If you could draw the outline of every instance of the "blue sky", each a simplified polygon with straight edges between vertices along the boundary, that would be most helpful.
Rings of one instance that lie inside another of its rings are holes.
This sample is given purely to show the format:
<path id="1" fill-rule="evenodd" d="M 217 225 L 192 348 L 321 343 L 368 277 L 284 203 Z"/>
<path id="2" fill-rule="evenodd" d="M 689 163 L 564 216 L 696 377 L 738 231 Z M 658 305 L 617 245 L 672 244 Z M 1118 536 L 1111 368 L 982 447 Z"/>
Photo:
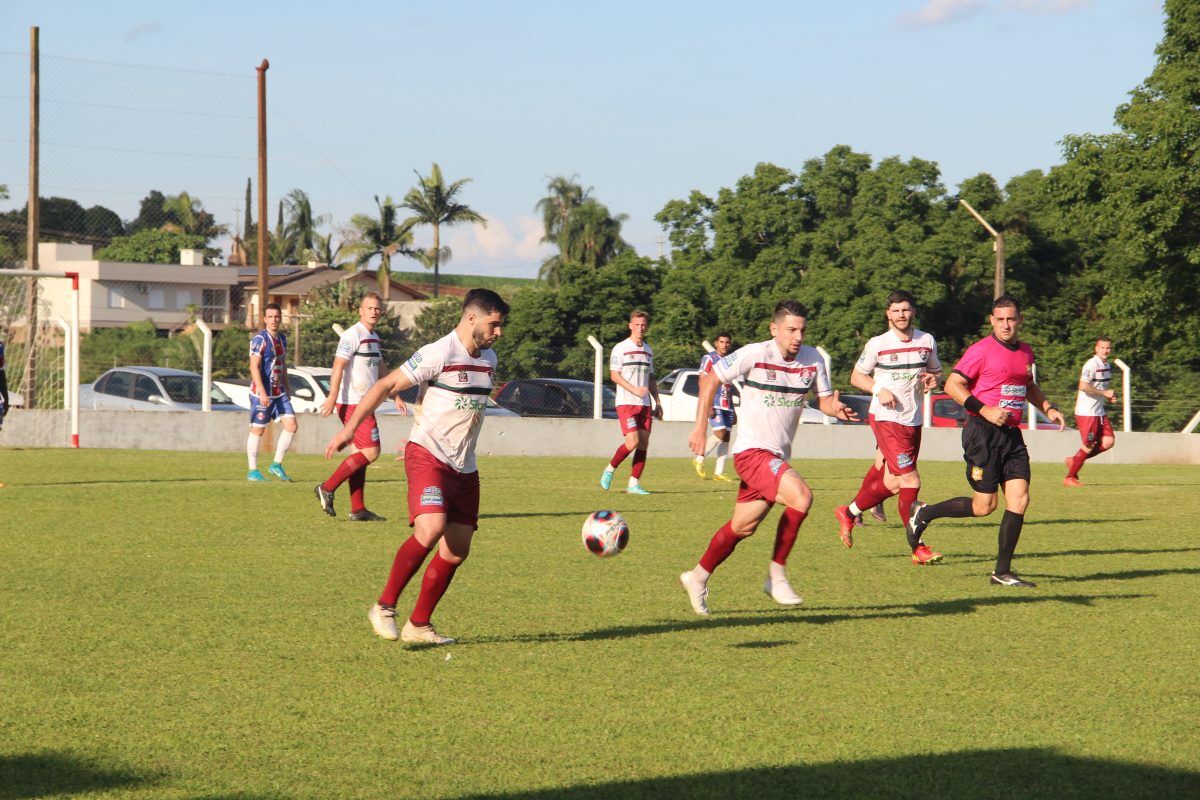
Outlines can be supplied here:
<path id="1" fill-rule="evenodd" d="M 1000 179 L 1058 163 L 1063 134 L 1111 131 L 1113 110 L 1150 72 L 1163 27 L 1158 0 L 859 0 L 847 3 L 679 0 L 458 2 L 252 3 L 83 2 L 6 0 L 0 7 L 0 116 L 10 123 L 0 135 L 0 178 L 13 197 L 0 208 L 23 204 L 26 190 L 27 58 L 30 25 L 39 25 L 43 58 L 43 193 L 103 204 L 130 219 L 146 190 L 191 191 L 223 222 L 236 226 L 247 177 L 254 175 L 254 66 L 269 58 L 270 195 L 301 187 L 337 224 L 374 209 L 373 195 L 400 197 L 437 160 L 448 178 L 472 177 L 464 196 L 491 224 L 449 232 L 450 272 L 533 276 L 544 252 L 534 208 L 549 175 L 575 175 L 615 212 L 629 214 L 625 236 L 642 254 L 657 255 L 660 231 L 652 217 L 666 202 L 697 189 L 712 195 L 766 160 L 794 169 L 840 143 L 875 156 L 923 157 L 939 163 L 948 189 L 982 171 Z"/>

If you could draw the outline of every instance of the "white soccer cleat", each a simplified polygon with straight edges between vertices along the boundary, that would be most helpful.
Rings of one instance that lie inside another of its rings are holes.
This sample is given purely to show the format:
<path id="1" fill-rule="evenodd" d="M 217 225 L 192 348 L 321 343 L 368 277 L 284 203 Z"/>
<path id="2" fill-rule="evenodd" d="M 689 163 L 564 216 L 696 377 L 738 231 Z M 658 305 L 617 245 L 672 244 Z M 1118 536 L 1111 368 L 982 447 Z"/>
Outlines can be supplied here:
<path id="1" fill-rule="evenodd" d="M 791 606 L 802 604 L 804 602 L 802 597 L 795 593 L 789 582 L 786 578 L 773 579 L 768 577 L 763 586 L 763 591 L 770 596 L 778 603 L 782 605 Z"/>
<path id="2" fill-rule="evenodd" d="M 684 571 L 679 577 L 680 582 L 687 593 L 692 607 L 696 614 L 706 616 L 711 614 L 706 602 L 708 592 L 706 583 L 702 583 L 694 577 L 691 571 Z"/>
<path id="3" fill-rule="evenodd" d="M 399 637 L 405 642 L 409 643 L 439 645 L 452 644 L 457 641 L 452 638 L 441 636 L 431 624 L 423 626 L 416 626 L 410 621 L 406 621 Z"/>
<path id="4" fill-rule="evenodd" d="M 392 641 L 400 639 L 395 620 L 395 607 L 383 607 L 376 602 L 369 611 L 368 616 L 376 636 Z"/>

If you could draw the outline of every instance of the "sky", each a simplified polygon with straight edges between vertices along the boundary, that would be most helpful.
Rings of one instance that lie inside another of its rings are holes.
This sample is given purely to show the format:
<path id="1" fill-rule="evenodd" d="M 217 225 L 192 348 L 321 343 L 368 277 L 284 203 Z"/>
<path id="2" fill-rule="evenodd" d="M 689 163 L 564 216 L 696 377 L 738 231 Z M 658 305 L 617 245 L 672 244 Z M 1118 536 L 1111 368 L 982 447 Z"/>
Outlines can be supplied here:
<path id="1" fill-rule="evenodd" d="M 189 3 L 2 0 L 0 13 L 0 181 L 11 193 L 0 210 L 23 206 L 27 195 L 29 26 L 39 26 L 42 61 L 42 194 L 104 205 L 130 220 L 147 190 L 188 191 L 233 230 L 240 226 L 247 177 L 256 177 L 255 67 L 267 58 L 270 211 L 284 192 L 300 187 L 336 227 L 356 213 L 374 213 L 376 196 L 400 198 L 437 161 L 447 179 L 470 178 L 462 198 L 490 223 L 442 231 L 454 254 L 446 272 L 531 277 L 548 253 L 535 207 L 549 176 L 574 176 L 614 213 L 627 214 L 623 236 L 643 255 L 658 256 L 662 231 L 652 217 L 669 201 L 698 190 L 712 196 L 767 161 L 795 170 L 841 143 L 875 157 L 918 157 L 939 163 L 947 190 L 984 171 L 1000 181 L 1061 162 L 1060 141 L 1065 134 L 1111 132 L 1113 111 L 1152 70 L 1164 18 L 1159 0 L 857 0 L 850 3 L 680 0 L 549 0 L 316 3 Z"/>

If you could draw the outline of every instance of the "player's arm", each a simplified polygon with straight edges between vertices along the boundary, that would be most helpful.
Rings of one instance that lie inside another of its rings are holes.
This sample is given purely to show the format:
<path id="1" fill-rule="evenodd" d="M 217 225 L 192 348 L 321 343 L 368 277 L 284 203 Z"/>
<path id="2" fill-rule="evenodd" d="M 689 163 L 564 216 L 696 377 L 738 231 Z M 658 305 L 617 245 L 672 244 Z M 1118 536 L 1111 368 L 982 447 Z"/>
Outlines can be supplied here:
<path id="1" fill-rule="evenodd" d="M 320 415 L 327 418 L 333 411 L 336 404 L 336 400 L 340 393 L 340 388 L 349 360 L 335 356 L 331 372 L 329 393 L 320 407 Z"/>
<path id="2" fill-rule="evenodd" d="M 1093 398 L 1100 400 L 1115 401 L 1116 397 L 1115 391 L 1111 389 L 1102 391 L 1096 388 L 1090 383 L 1084 380 L 1080 380 L 1078 386 L 1078 390 L 1082 393 Z"/>
<path id="3" fill-rule="evenodd" d="M 969 411 L 972 411 L 994 425 L 1001 426 L 1006 424 L 1009 416 L 1007 411 L 998 407 L 986 406 L 971 394 L 966 377 L 956 371 L 950 374 L 945 383 L 945 391 L 949 396 Z"/>
<path id="4" fill-rule="evenodd" d="M 355 431 L 364 419 L 373 413 L 380 404 L 393 393 L 398 393 L 416 384 L 411 375 L 404 368 L 397 368 L 383 378 L 376 382 L 357 404 L 353 413 L 346 421 L 343 427 L 333 438 L 327 446 L 325 453 L 328 458 L 351 442 Z"/>
<path id="5" fill-rule="evenodd" d="M 708 370 L 700 375 L 696 417 L 693 429 L 689 435 L 689 445 L 694 455 L 703 455 L 705 450 L 706 428 L 716 394 L 722 381 L 713 370 Z"/>
<path id="6" fill-rule="evenodd" d="M 262 371 L 262 357 L 260 353 L 251 353 L 249 360 L 250 372 L 252 381 L 258 388 L 257 397 L 261 405 L 266 406 L 269 402 L 267 387 Z"/>
<path id="7" fill-rule="evenodd" d="M 838 392 L 836 390 L 829 394 L 818 398 L 818 407 L 825 415 L 847 421 L 855 422 L 859 420 L 857 414 L 848 406 L 840 401 Z"/>
<path id="8" fill-rule="evenodd" d="M 648 389 L 653 401 L 653 414 L 655 418 L 661 420 L 663 416 L 663 411 L 654 374 L 651 372 L 648 377 L 649 382 Z"/>
<path id="9" fill-rule="evenodd" d="M 1037 384 L 1031 382 L 1027 389 L 1027 400 L 1043 411 L 1051 422 L 1056 422 L 1059 426 L 1059 430 L 1063 430 L 1065 426 L 1065 418 L 1057 406 L 1048 399 Z"/>
<path id="10" fill-rule="evenodd" d="M 887 408 L 894 408 L 897 404 L 897 399 L 893 393 L 870 375 L 856 368 L 851 373 L 850 382 L 853 387 L 878 397 L 881 404 Z"/>
<path id="11" fill-rule="evenodd" d="M 618 370 L 610 370 L 610 377 L 613 383 L 621 387 L 632 394 L 638 397 L 645 397 L 649 390 L 645 387 L 640 387 L 636 386 L 622 376 Z"/>

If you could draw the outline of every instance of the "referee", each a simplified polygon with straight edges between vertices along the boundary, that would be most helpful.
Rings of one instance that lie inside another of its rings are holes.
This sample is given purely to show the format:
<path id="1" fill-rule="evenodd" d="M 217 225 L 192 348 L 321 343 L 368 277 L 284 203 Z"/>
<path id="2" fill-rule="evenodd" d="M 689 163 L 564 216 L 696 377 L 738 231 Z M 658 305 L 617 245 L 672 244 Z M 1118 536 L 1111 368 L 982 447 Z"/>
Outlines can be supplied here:
<path id="1" fill-rule="evenodd" d="M 1034 355 L 1029 345 L 1018 341 L 1018 329 L 1023 319 L 1016 299 L 1006 295 L 995 299 L 989 319 L 993 333 L 969 346 L 946 381 L 944 390 L 969 412 L 962 436 L 967 478 L 974 492 L 973 497 L 957 497 L 930 505 L 915 503 L 905 529 L 913 542 L 933 520 L 946 517 L 980 517 L 990 515 L 997 507 L 997 491 L 1003 486 L 1005 509 L 999 528 L 997 561 L 990 582 L 998 586 L 1035 587 L 1012 572 L 1012 562 L 1029 501 L 1030 461 L 1019 426 L 1027 401 L 1042 409 L 1062 429 L 1066 421 L 1056 405 L 1049 402 L 1032 378 Z"/>

